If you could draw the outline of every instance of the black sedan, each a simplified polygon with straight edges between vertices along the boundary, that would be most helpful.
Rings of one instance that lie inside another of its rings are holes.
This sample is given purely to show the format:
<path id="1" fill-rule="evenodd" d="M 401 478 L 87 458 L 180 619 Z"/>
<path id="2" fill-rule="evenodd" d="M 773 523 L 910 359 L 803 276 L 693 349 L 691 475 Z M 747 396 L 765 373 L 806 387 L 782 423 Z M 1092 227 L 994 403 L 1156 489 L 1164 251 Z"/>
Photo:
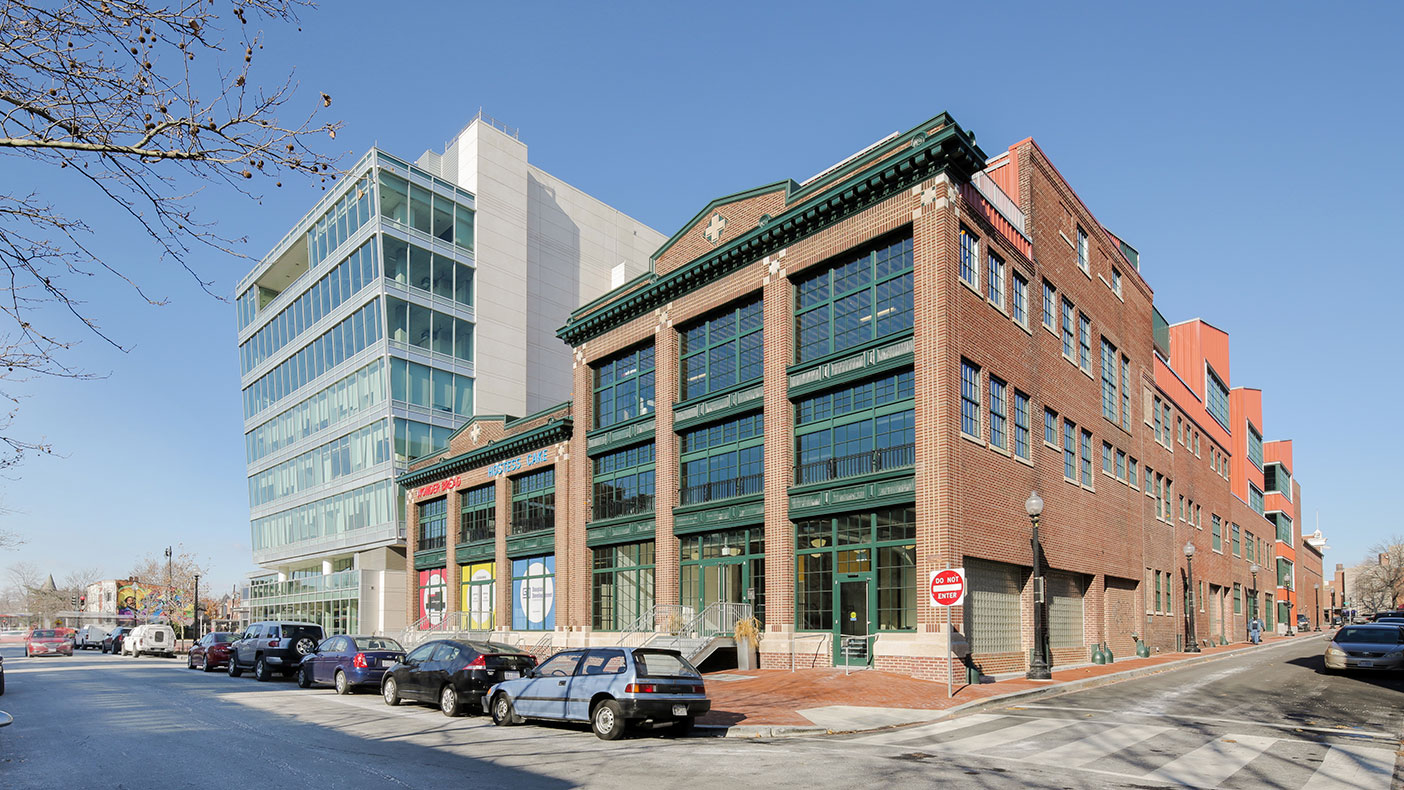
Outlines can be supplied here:
<path id="1" fill-rule="evenodd" d="M 125 636 L 133 630 L 133 627 L 117 627 L 106 637 L 103 639 L 102 652 L 120 655 L 122 643 Z"/>
<path id="2" fill-rule="evenodd" d="M 386 672 L 381 684 L 381 693 L 387 705 L 397 705 L 403 700 L 436 703 L 445 716 L 458 716 L 466 708 L 480 711 L 482 697 L 490 687 L 501 681 L 519 677 L 537 664 L 534 657 L 516 647 L 494 642 L 438 640 L 419 646 Z"/>

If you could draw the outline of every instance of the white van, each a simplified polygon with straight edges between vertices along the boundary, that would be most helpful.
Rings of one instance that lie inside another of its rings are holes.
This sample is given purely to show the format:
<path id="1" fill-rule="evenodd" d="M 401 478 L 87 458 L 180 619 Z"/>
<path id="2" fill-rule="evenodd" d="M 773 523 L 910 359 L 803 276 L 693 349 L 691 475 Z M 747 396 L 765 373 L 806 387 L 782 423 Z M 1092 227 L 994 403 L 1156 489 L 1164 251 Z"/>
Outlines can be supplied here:
<path id="1" fill-rule="evenodd" d="M 171 626 L 164 624 L 144 624 L 138 626 L 125 636 L 122 643 L 122 654 L 137 657 L 146 654 L 160 655 L 171 657 L 175 656 L 175 633 Z"/>
<path id="2" fill-rule="evenodd" d="M 105 638 L 109 635 L 110 631 L 100 626 L 89 625 L 81 628 L 75 638 L 75 647 L 81 649 L 101 649 Z"/>

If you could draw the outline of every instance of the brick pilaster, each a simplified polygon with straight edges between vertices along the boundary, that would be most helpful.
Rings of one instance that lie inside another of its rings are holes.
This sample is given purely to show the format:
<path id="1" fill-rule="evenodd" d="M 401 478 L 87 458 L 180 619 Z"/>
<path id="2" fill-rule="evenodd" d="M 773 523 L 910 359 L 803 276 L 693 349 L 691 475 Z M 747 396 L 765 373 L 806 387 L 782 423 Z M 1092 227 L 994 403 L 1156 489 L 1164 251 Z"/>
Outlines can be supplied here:
<path id="1" fill-rule="evenodd" d="M 656 604 L 679 605 L 680 547 L 674 533 L 673 509 L 680 501 L 680 466 L 678 441 L 673 429 L 673 404 L 679 389 L 679 347 L 677 331 L 666 321 L 660 323 L 655 335 L 656 394 L 655 537 L 656 564 L 654 598 Z"/>
<path id="2" fill-rule="evenodd" d="M 558 517 L 557 545 L 577 545 L 581 547 L 580 553 L 585 554 L 587 527 L 592 511 L 593 495 L 592 467 L 587 450 L 588 445 L 586 435 L 593 422 L 593 393 L 589 349 L 587 345 L 576 348 L 573 369 L 573 436 L 567 465 L 570 471 L 568 498 L 580 506 L 571 508 L 565 519 Z M 562 565 L 558 559 L 557 578 L 557 593 L 564 606 L 558 605 L 557 611 L 558 623 L 579 623 L 586 626 L 590 621 L 590 589 L 588 575 L 578 584 L 571 584 L 569 574 L 562 575 Z"/>
<path id="3" fill-rule="evenodd" d="M 497 477 L 494 483 L 495 520 L 494 541 L 495 576 L 495 626 L 500 629 L 509 629 L 513 627 L 512 616 L 512 573 L 511 564 L 507 556 L 506 539 L 510 533 L 511 493 L 511 482 L 505 475 Z"/>
<path id="4" fill-rule="evenodd" d="M 418 508 L 413 499 L 407 496 L 405 502 L 405 514 L 407 526 L 407 592 L 406 601 L 407 627 L 413 627 L 419 618 L 419 608 L 420 592 L 418 571 L 415 566 L 414 556 L 418 548 Z"/>
<path id="5" fill-rule="evenodd" d="M 446 606 L 444 614 L 446 619 L 453 618 L 449 621 L 454 623 L 461 608 L 461 588 L 460 571 L 456 558 L 456 550 L 460 503 L 459 490 L 455 489 L 447 493 L 447 509 L 445 529 L 445 556 Z"/>
<path id="6" fill-rule="evenodd" d="M 795 532 L 789 517 L 789 489 L 793 479 L 793 408 L 788 396 L 788 379 L 787 368 L 793 359 L 793 287 L 783 272 L 784 259 L 776 255 L 774 271 L 763 276 L 764 355 L 763 364 L 763 411 L 765 427 L 764 460 L 764 528 L 766 559 L 766 628 L 770 631 L 793 631 L 795 627 Z"/>

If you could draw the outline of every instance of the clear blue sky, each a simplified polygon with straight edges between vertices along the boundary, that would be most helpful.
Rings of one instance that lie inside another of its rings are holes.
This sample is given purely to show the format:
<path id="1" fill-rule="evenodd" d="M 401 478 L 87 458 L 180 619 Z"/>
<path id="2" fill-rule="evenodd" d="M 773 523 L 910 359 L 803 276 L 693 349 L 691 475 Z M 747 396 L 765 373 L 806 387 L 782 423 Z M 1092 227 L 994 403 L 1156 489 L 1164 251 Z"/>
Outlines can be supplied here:
<path id="1" fill-rule="evenodd" d="M 1036 138 L 1104 224 L 1138 247 L 1159 308 L 1171 322 L 1199 315 L 1232 334 L 1234 385 L 1263 388 L 1266 438 L 1293 438 L 1308 532 L 1317 513 L 1332 547 L 1325 562 L 1356 562 L 1372 542 L 1399 532 L 1382 496 L 1398 483 L 1401 428 L 1387 407 L 1401 380 L 1394 362 L 1401 282 L 1396 185 L 1401 176 L 1400 7 L 1396 5 L 1107 4 L 1102 6 L 881 3 L 706 4 L 368 3 L 337 1 L 304 16 L 302 33 L 276 32 L 263 52 L 266 77 L 295 62 L 309 107 L 323 89 L 346 126 L 333 145 L 351 151 L 347 164 L 373 143 L 407 157 L 442 147 L 479 107 L 519 129 L 534 163 L 669 235 L 712 197 L 784 178 L 802 179 L 894 130 L 949 110 L 991 154 L 1028 135 Z M 97 246 L 172 305 L 150 308 L 117 283 L 98 279 L 77 285 L 106 330 L 133 349 L 122 355 L 87 337 L 73 360 L 110 377 L 97 382 L 39 381 L 26 385 L 15 431 L 52 441 L 66 457 L 32 460 L 3 483 L 4 523 L 28 534 L 29 544 L 0 561 L 30 560 L 61 574 L 74 565 L 99 565 L 108 575 L 123 575 L 140 555 L 180 542 L 210 560 L 215 584 L 226 589 L 251 569 L 233 306 L 211 300 L 128 233 L 109 207 L 50 174 L 26 174 L 46 194 L 88 217 L 103 232 Z M 261 206 L 212 189 L 200 204 L 226 233 L 248 234 L 255 258 L 270 248 L 321 193 L 300 184 L 268 195 Z M 200 270 L 229 295 L 248 262 L 205 254 Z"/>

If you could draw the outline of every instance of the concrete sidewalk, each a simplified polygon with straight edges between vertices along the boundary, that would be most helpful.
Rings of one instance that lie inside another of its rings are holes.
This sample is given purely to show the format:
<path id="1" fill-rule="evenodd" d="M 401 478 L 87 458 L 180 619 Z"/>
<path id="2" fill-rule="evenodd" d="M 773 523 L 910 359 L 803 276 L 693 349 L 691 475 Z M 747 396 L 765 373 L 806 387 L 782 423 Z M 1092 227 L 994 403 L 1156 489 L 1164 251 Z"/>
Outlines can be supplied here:
<path id="1" fill-rule="evenodd" d="M 849 671 L 838 669 L 729 671 L 705 675 L 713 709 L 698 721 L 698 733 L 734 737 L 772 737 L 857 732 L 933 721 L 981 708 L 1119 682 L 1141 676 L 1182 668 L 1243 652 L 1299 643 L 1330 634 L 1313 632 L 1289 637 L 1267 636 L 1259 646 L 1238 643 L 1226 646 L 1203 648 L 1201 654 L 1169 653 L 1143 658 L 1118 659 L 1114 664 L 1080 666 L 1054 671 L 1052 681 L 1033 681 L 1020 677 L 974 685 L 956 684 L 953 697 L 947 699 L 945 683 L 914 679 L 904 675 L 873 670 Z"/>

